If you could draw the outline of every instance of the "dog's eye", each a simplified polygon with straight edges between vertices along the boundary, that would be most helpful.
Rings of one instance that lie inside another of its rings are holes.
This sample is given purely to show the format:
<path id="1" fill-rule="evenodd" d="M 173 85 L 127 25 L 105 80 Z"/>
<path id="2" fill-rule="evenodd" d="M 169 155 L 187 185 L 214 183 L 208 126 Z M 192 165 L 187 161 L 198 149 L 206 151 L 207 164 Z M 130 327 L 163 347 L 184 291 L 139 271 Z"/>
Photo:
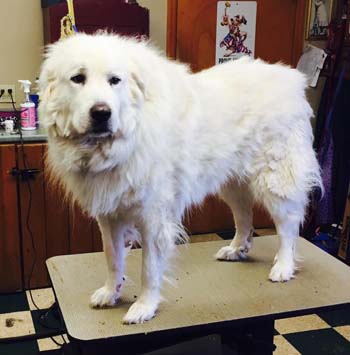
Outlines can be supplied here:
<path id="1" fill-rule="evenodd" d="M 84 84 L 86 80 L 86 76 L 83 74 L 79 74 L 74 76 L 69 79 L 75 83 L 80 84 Z"/>
<path id="2" fill-rule="evenodd" d="M 121 79 L 115 76 L 114 76 L 110 78 L 109 81 L 110 85 L 117 85 L 121 80 Z"/>

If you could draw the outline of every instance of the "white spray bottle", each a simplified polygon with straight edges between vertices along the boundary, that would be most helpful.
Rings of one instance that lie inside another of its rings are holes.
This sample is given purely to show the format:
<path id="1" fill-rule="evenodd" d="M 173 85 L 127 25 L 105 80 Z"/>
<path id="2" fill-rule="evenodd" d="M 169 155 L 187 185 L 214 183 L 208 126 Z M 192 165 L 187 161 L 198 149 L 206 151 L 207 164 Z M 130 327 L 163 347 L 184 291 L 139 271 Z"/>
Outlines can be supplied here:
<path id="1" fill-rule="evenodd" d="M 25 94 L 25 102 L 24 102 L 20 105 L 21 107 L 21 111 L 20 115 L 21 121 L 21 129 L 24 130 L 35 130 L 36 128 L 36 113 L 35 106 L 34 102 L 31 101 L 29 96 L 31 83 L 29 80 L 18 80 L 21 84 Z"/>

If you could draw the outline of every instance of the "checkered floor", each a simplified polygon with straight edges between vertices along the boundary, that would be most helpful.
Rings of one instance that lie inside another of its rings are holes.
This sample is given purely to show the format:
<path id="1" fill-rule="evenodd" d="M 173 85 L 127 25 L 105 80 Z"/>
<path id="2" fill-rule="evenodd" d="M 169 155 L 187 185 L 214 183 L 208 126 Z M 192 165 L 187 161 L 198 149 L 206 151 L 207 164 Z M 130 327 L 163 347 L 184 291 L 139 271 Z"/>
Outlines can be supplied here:
<path id="1" fill-rule="evenodd" d="M 14 294 L 4 294 L 0 295 L 0 355 L 17 355 L 38 354 L 39 352 L 45 354 L 61 354 L 60 346 L 54 343 L 62 344 L 68 340 L 65 335 L 64 341 L 60 334 L 65 334 L 65 329 L 58 316 L 57 310 L 50 308 L 54 302 L 54 296 L 51 288 L 32 290 L 32 295 L 35 303 L 40 310 L 36 309 L 32 302 L 28 291 Z M 27 337 L 31 339 L 22 341 L 15 341 L 21 337 Z M 40 338 L 38 340 L 33 338 Z"/>
<path id="2" fill-rule="evenodd" d="M 0 294 L 0 355 L 6 355 L 49 354 L 47 355 L 61 354 L 60 345 L 69 340 L 57 334 L 65 334 L 64 325 L 60 322 L 57 310 L 51 306 L 54 302 L 54 296 L 51 288 L 32 290 L 32 295 L 36 304 L 41 310 L 36 309 L 32 302 L 28 291 L 14 294 Z M 274 342 L 277 348 L 274 354 L 279 355 L 292 355 L 296 354 L 311 355 L 350 354 L 350 308 L 335 311 L 318 313 L 306 316 L 277 320 L 275 324 L 275 331 Z M 196 236 L 192 238 L 192 242 L 226 239 L 227 235 L 221 232 L 219 236 L 215 234 Z M 23 341 L 18 341 L 20 337 L 30 337 L 31 339 Z M 272 234 L 268 230 L 266 234 Z"/>

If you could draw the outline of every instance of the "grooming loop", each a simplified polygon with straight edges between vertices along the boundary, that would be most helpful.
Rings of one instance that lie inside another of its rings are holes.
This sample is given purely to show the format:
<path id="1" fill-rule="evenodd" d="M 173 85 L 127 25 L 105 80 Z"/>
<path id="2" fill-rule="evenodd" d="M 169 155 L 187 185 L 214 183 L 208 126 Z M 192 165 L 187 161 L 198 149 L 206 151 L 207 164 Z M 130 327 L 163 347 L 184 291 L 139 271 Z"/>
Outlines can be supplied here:
<path id="1" fill-rule="evenodd" d="M 73 0 L 67 0 L 68 10 L 68 14 L 61 19 L 61 32 L 60 39 L 63 39 L 68 37 L 77 33 L 77 30 L 75 22 L 74 7 Z"/>

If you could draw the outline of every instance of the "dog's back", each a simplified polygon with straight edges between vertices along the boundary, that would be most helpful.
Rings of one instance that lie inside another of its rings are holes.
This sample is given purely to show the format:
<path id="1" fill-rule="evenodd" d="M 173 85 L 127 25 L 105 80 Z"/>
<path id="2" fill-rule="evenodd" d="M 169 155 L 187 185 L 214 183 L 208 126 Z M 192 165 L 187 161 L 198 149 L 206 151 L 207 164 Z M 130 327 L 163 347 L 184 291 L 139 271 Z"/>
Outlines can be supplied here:
<path id="1" fill-rule="evenodd" d="M 308 191 L 315 185 L 320 185 L 319 169 L 312 147 L 311 108 L 305 97 L 305 76 L 296 70 L 280 64 L 271 65 L 259 60 L 243 59 L 217 66 L 193 75 L 194 86 L 197 90 L 197 95 L 200 111 L 197 115 L 192 115 L 187 119 L 195 121 L 191 146 L 193 160 L 200 161 L 197 165 L 192 162 L 192 172 L 198 166 L 196 181 L 201 178 L 209 186 L 213 180 L 221 184 L 231 177 L 250 181 L 257 186 L 257 196 L 260 187 L 271 188 L 279 194 L 289 194 L 294 197 L 299 190 Z M 214 183 L 210 188 L 216 190 Z"/>

